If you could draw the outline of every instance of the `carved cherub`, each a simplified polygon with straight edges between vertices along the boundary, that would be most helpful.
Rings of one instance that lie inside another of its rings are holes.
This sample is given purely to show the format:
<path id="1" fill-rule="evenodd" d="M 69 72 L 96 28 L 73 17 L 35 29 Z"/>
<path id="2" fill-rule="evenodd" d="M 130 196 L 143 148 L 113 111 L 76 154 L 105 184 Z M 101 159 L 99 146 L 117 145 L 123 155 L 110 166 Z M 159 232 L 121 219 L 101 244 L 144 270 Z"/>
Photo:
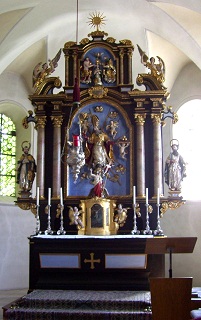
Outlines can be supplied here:
<path id="1" fill-rule="evenodd" d="M 158 56 L 157 57 L 159 64 L 155 63 L 155 59 L 156 58 L 152 57 L 149 59 L 145 52 L 141 49 L 139 45 L 137 45 L 141 58 L 141 60 L 142 64 L 146 66 L 151 71 L 151 75 L 152 75 L 161 83 L 163 83 L 165 80 L 165 64 L 163 60 Z"/>
<path id="2" fill-rule="evenodd" d="M 109 130 L 111 135 L 112 135 L 112 136 L 114 139 L 117 133 L 116 127 L 117 129 L 119 125 L 119 123 L 117 121 L 111 120 L 109 124 L 106 126 L 106 130 Z"/>
<path id="3" fill-rule="evenodd" d="M 83 135 L 84 134 L 85 135 L 88 131 L 89 127 L 89 123 L 88 114 L 86 113 L 80 113 L 79 118 L 80 123 L 81 127 L 81 131 Z"/>
<path id="4" fill-rule="evenodd" d="M 122 159 L 126 159 L 126 155 L 127 153 L 126 149 L 130 144 L 130 142 L 128 141 L 126 136 L 123 136 L 123 138 L 118 140 L 117 143 L 117 144 L 119 147 L 120 156 Z"/>
<path id="5" fill-rule="evenodd" d="M 118 223 L 121 228 L 125 223 L 127 218 L 127 212 L 129 208 L 124 208 L 123 209 L 122 204 L 119 204 L 117 209 L 115 211 L 114 221 Z"/>
<path id="6" fill-rule="evenodd" d="M 41 84 L 47 76 L 54 72 L 56 67 L 58 66 L 58 62 L 60 58 L 62 49 L 61 51 L 61 48 L 56 55 L 52 60 L 50 59 L 48 59 L 48 64 L 46 61 L 45 63 L 39 62 L 35 67 L 33 71 L 33 87 L 35 88 Z M 49 62 L 49 67 L 48 65 Z"/>
<path id="7" fill-rule="evenodd" d="M 76 225 L 78 230 L 79 229 L 84 228 L 84 227 L 81 216 L 83 212 L 82 210 L 78 210 L 78 208 L 76 207 L 72 208 L 74 207 L 69 206 L 69 211 L 70 225 Z"/>

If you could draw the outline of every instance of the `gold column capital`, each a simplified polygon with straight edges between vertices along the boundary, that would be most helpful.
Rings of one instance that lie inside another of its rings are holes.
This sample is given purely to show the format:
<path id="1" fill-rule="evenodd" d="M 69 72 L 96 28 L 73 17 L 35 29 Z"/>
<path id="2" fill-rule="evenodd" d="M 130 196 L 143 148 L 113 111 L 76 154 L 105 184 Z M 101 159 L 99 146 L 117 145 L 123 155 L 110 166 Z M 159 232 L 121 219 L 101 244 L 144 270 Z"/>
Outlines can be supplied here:
<path id="1" fill-rule="evenodd" d="M 152 119 L 154 124 L 161 124 L 161 114 L 152 113 L 151 115 L 151 119 Z"/>
<path id="2" fill-rule="evenodd" d="M 54 127 L 61 127 L 61 126 L 63 122 L 63 116 L 51 116 L 51 119 Z"/>
<path id="3" fill-rule="evenodd" d="M 131 48 L 129 48 L 127 52 L 127 55 L 131 58 L 133 54 L 133 49 Z"/>
<path id="4" fill-rule="evenodd" d="M 41 116 L 37 116 L 35 117 L 37 122 L 36 123 L 36 128 L 44 128 L 46 124 L 47 119 L 46 121 L 47 116 L 43 116 L 45 115 Z"/>
<path id="5" fill-rule="evenodd" d="M 146 117 L 146 116 L 145 112 L 144 114 L 134 114 L 134 116 L 136 123 L 140 125 L 144 125 Z"/>

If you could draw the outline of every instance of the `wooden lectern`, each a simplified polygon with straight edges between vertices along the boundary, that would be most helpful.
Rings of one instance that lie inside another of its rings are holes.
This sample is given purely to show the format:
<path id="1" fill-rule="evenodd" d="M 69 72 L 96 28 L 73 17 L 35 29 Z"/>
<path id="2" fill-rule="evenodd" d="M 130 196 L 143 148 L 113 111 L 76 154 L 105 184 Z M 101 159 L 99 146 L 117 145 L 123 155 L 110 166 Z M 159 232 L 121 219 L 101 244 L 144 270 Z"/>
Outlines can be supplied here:
<path id="1" fill-rule="evenodd" d="M 158 239 L 156 247 L 153 238 L 147 239 L 145 251 L 147 254 L 151 252 L 155 254 L 169 253 L 170 259 L 169 278 L 149 278 L 150 286 L 151 297 L 152 311 L 152 320 L 190 320 L 191 301 L 192 281 L 192 277 L 182 278 L 172 278 L 172 253 L 192 253 L 197 239 L 196 237 L 186 237 L 180 238 L 174 237 L 176 238 L 162 238 Z"/>
<path id="2" fill-rule="evenodd" d="M 145 253 L 150 254 L 164 254 L 168 253 L 169 255 L 169 277 L 172 278 L 172 253 L 192 253 L 194 249 L 197 239 L 197 237 L 171 237 L 165 238 L 167 237 L 157 238 L 157 242 L 156 243 L 155 238 L 148 238 L 146 242 L 146 244 Z"/>

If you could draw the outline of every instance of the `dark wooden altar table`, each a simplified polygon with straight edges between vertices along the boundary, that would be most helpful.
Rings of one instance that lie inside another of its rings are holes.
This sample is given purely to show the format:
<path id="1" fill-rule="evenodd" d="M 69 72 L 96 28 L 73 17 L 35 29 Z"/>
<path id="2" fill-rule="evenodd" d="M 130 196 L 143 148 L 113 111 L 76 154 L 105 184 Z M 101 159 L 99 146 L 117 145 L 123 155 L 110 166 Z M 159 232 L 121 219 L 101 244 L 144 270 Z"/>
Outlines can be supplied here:
<path id="1" fill-rule="evenodd" d="M 128 235 L 99 236 L 61 235 L 57 236 L 53 235 L 38 235 L 29 237 L 30 245 L 30 262 L 29 291 L 36 289 L 76 289 L 99 290 L 149 290 L 149 277 L 165 277 L 165 253 L 161 243 L 161 237 Z M 173 238 L 162 237 L 166 241 Z M 155 250 L 159 244 L 160 250 Z M 181 242 L 183 238 L 179 238 Z"/>

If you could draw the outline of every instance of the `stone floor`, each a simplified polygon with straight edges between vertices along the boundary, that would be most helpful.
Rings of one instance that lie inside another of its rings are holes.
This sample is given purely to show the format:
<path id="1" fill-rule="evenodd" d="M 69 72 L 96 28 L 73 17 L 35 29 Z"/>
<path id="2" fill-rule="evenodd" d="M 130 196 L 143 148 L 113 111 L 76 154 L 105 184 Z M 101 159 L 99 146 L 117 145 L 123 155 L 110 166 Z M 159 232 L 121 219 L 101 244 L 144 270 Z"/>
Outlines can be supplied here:
<path id="1" fill-rule="evenodd" d="M 15 289 L 17 290 L 11 289 L 13 290 L 0 290 L 0 320 L 4 319 L 3 318 L 3 312 L 2 307 L 19 298 L 26 294 L 27 294 L 28 289 Z"/>

